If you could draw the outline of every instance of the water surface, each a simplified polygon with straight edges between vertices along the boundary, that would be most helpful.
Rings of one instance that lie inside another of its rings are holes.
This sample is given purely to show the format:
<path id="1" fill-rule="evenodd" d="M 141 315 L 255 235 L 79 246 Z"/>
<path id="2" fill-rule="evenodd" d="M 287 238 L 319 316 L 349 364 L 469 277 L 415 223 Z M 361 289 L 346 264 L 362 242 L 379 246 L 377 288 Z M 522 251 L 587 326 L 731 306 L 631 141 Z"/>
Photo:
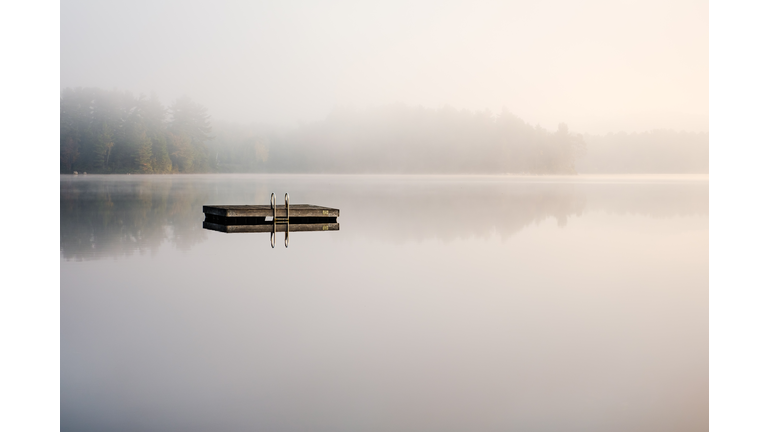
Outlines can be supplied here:
<path id="1" fill-rule="evenodd" d="M 61 176 L 61 423 L 63 431 L 468 431 L 707 431 L 708 427 L 708 179 L 693 176 L 573 177 L 471 176 L 290 176 L 286 175 L 98 176 Z M 291 194 L 291 202 L 340 208 L 340 232 L 292 233 L 288 249 L 279 234 L 276 248 L 271 249 L 268 234 L 225 234 L 202 229 L 203 204 L 267 204 L 271 192 Z"/>

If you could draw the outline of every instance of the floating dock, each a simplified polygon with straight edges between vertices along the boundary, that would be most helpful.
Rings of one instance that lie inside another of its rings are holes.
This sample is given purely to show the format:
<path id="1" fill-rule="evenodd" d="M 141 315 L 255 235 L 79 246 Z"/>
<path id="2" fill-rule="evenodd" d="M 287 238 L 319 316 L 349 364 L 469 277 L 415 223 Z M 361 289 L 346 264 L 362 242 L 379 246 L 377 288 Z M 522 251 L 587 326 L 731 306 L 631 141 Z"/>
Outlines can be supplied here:
<path id="1" fill-rule="evenodd" d="M 340 213 L 339 209 L 306 204 L 298 204 L 290 205 L 287 193 L 285 197 L 285 206 L 276 206 L 274 194 L 272 194 L 271 205 L 206 205 L 202 207 L 205 218 L 203 225 L 204 229 L 227 233 L 249 233 L 268 232 L 273 234 L 272 244 L 274 248 L 274 233 L 281 232 L 286 232 L 286 247 L 288 242 L 288 232 L 327 231 L 339 231 L 339 225 L 337 219 Z"/>

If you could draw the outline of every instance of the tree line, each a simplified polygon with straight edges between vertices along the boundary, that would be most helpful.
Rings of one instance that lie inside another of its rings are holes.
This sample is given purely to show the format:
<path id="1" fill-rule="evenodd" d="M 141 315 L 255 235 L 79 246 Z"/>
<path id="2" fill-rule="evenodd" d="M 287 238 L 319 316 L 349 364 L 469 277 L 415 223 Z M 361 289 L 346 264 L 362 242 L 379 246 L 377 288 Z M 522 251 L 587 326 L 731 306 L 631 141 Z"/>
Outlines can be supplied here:
<path id="1" fill-rule="evenodd" d="M 70 173 L 74 171 L 100 173 L 175 173 L 206 172 L 210 171 L 209 150 L 206 144 L 211 138 L 210 120 L 205 107 L 195 103 L 187 97 L 181 97 L 168 107 L 162 105 L 156 95 L 136 97 L 129 92 L 107 91 L 95 88 L 75 88 L 62 91 L 60 101 L 60 173 Z"/>
<path id="2" fill-rule="evenodd" d="M 393 173 L 500 174 L 507 173 L 574 174 L 578 172 L 708 172 L 708 134 L 691 134 L 662 131 L 639 134 L 614 134 L 595 136 L 573 134 L 564 123 L 554 132 L 529 124 L 505 110 L 497 114 L 444 107 L 436 109 L 395 104 L 360 110 L 336 108 L 325 119 L 291 128 L 277 128 L 259 124 L 237 124 L 211 120 L 206 108 L 186 97 L 179 98 L 166 108 L 156 97 L 92 88 L 64 89 L 61 94 L 60 172 L 123 173 L 360 173 Z"/>

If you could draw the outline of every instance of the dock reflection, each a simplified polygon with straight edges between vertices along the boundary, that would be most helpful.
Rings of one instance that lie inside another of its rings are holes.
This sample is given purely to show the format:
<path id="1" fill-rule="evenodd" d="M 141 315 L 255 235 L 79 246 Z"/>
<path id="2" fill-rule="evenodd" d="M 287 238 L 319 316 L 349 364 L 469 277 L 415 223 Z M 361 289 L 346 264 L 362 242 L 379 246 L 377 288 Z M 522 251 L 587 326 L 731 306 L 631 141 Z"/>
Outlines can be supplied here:
<path id="1" fill-rule="evenodd" d="M 323 223 L 298 223 L 265 221 L 256 223 L 231 225 L 224 222 L 220 223 L 209 222 L 207 220 L 203 222 L 203 228 L 208 230 L 231 234 L 236 233 L 270 233 L 270 242 L 272 247 L 275 248 L 276 237 L 277 233 L 285 233 L 284 240 L 285 247 L 288 247 L 289 243 L 290 232 L 334 231 L 339 231 L 339 222 Z"/>

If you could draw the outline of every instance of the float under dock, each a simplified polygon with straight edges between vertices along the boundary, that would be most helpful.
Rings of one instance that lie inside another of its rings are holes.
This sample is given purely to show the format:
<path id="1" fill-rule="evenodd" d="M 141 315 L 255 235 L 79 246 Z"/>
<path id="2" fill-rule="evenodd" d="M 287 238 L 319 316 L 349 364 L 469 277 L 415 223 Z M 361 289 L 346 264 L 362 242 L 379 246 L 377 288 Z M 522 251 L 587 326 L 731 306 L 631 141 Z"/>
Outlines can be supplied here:
<path id="1" fill-rule="evenodd" d="M 280 223 L 274 224 L 270 222 L 259 224 L 230 225 L 211 222 L 206 220 L 203 224 L 203 228 L 206 229 L 226 233 L 247 233 L 270 232 L 285 232 L 288 230 L 292 232 L 327 231 L 339 231 L 339 223 L 319 223 L 315 224 L 295 223 Z"/>

